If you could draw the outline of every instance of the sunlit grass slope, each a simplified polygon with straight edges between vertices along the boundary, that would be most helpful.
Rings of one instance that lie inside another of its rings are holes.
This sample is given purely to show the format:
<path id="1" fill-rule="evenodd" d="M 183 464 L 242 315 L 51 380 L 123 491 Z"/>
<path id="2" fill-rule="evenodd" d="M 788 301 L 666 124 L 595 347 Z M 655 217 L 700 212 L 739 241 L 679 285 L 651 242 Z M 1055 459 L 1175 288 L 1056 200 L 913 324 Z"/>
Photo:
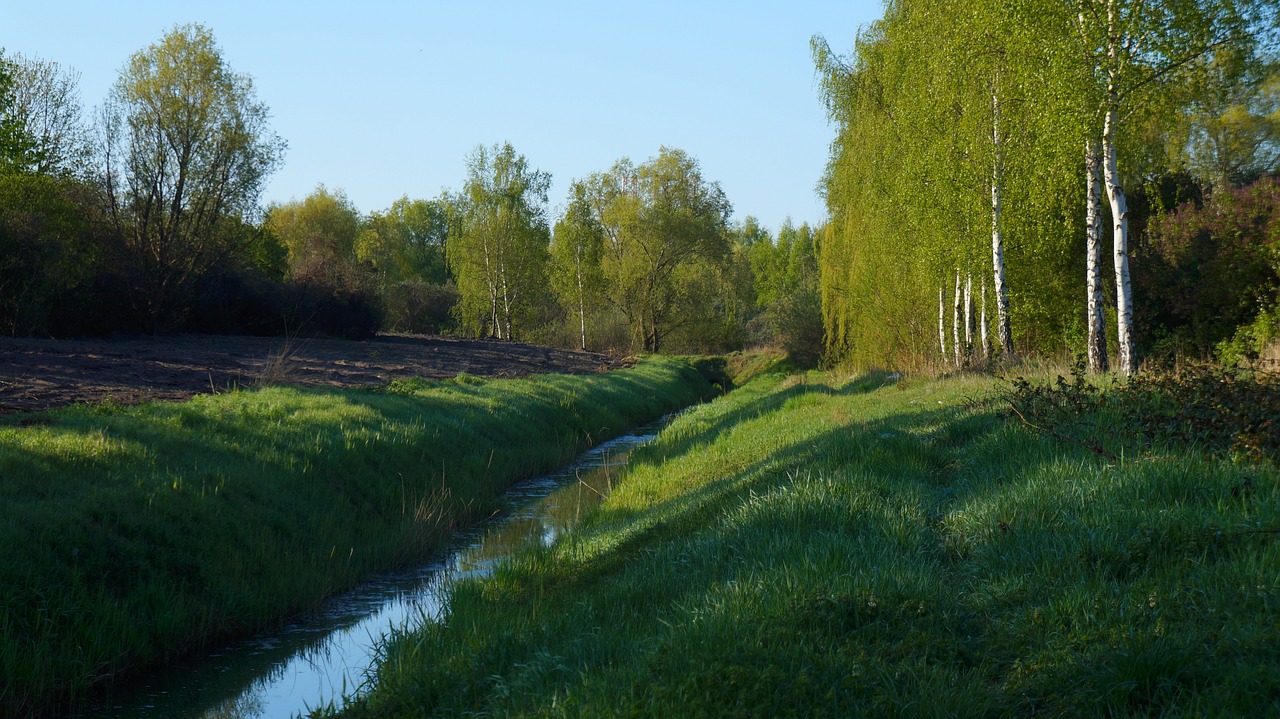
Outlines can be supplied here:
<path id="1" fill-rule="evenodd" d="M 587 445 L 679 408 L 713 391 L 705 379 L 686 362 L 654 359 L 608 375 L 399 383 L 380 391 L 330 391 L 277 388 L 200 397 L 189 402 L 131 407 L 82 407 L 5 421 L 0 436 L 0 715 L 64 710 L 90 687 L 117 675 L 298 612 L 364 576 L 424 557 L 453 524 L 492 512 L 497 494 L 514 480 L 544 471 L 567 460 Z"/>
<path id="2" fill-rule="evenodd" d="M 965 378 L 887 386 L 875 377 L 844 383 L 765 376 L 726 397 L 683 414 L 651 445 L 634 455 L 634 466 L 592 521 L 550 549 L 529 554 L 491 578 L 458 586 L 447 620 L 389 642 L 372 693 L 349 711 L 353 717 L 482 716 L 818 716 L 931 717 L 1064 716 L 1259 716 L 1280 714 L 1280 509 L 1276 473 L 1186 454 L 1150 452 L 1112 463 L 1005 421 L 990 400 L 991 379 Z"/>

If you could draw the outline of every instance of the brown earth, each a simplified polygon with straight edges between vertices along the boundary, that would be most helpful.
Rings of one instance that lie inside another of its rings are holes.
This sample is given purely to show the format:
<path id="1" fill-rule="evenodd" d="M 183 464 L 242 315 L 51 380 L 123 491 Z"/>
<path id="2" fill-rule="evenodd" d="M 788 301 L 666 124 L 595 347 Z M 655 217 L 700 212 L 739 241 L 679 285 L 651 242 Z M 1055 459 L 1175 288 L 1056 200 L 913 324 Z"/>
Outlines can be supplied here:
<path id="1" fill-rule="evenodd" d="M 514 343 L 429 336 L 381 335 L 370 341 L 267 338 L 236 336 L 185 335 L 172 337 L 135 337 L 87 340 L 43 340 L 0 338 L 0 413 L 35 411 L 77 403 L 109 401 L 126 404 L 152 400 L 178 400 L 198 394 L 269 384 L 321 385 L 339 387 L 379 385 L 396 378 L 421 377 L 440 380 L 462 373 L 488 377 L 516 377 L 536 373 L 592 373 L 617 368 L 624 362 L 605 355 Z"/>

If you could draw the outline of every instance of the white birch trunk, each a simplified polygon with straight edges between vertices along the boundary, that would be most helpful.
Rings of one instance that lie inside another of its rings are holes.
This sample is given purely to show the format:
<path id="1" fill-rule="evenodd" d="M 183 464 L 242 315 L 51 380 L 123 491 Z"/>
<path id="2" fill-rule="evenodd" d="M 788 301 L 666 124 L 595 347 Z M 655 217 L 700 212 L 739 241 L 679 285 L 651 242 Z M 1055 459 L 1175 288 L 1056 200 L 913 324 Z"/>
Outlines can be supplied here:
<path id="1" fill-rule="evenodd" d="M 585 296 L 583 288 L 583 283 L 581 275 L 581 271 L 579 268 L 578 277 L 579 305 L 579 311 L 581 338 L 581 349 L 585 351 L 587 347 L 585 320 Z"/>
<path id="2" fill-rule="evenodd" d="M 505 339 L 511 340 L 512 295 L 508 281 L 506 262 L 506 251 L 500 251 L 498 255 L 497 269 L 498 273 L 499 295 L 501 302 L 501 314 L 500 319 Z M 509 248 L 509 243 L 504 243 L 501 249 Z"/>
<path id="3" fill-rule="evenodd" d="M 954 355 L 954 363 L 958 368 L 961 364 L 962 360 L 962 354 L 961 331 L 960 327 L 962 307 L 962 295 L 961 276 L 958 268 L 956 274 L 955 290 L 953 306 L 953 333 Z"/>
<path id="4" fill-rule="evenodd" d="M 984 361 L 989 360 L 991 353 L 990 336 L 989 338 L 985 283 L 985 277 L 983 277 L 980 284 L 980 338 L 982 349 L 982 354 Z"/>
<path id="5" fill-rule="evenodd" d="M 1087 194 L 1086 217 L 1087 243 L 1087 285 L 1088 329 L 1087 350 L 1089 365 L 1093 372 L 1100 373 L 1109 371 L 1109 360 L 1107 351 L 1103 291 L 1100 273 L 1102 261 L 1102 174 L 1101 157 L 1097 140 L 1090 140 L 1086 146 L 1086 186 Z"/>
<path id="6" fill-rule="evenodd" d="M 973 311 L 972 280 L 972 274 L 966 274 L 966 278 L 964 294 L 965 347 L 964 350 L 965 360 L 965 364 L 971 363 L 973 355 L 974 316 Z"/>
<path id="7" fill-rule="evenodd" d="M 490 298 L 490 313 L 491 333 L 496 333 L 498 339 L 502 339 L 502 332 L 499 317 L 498 292 L 490 249 L 490 244 L 486 233 L 482 238 L 482 250 L 484 262 L 486 283 Z"/>
<path id="8" fill-rule="evenodd" d="M 1119 180 L 1115 136 L 1118 119 L 1118 98 L 1114 80 L 1108 90 L 1108 105 L 1105 118 L 1102 142 L 1104 179 L 1113 219 L 1114 267 L 1116 280 L 1119 371 L 1125 375 L 1132 375 L 1136 370 L 1132 334 L 1132 291 L 1130 279 L 1128 248 L 1128 214 L 1127 199 Z M 1109 52 L 1113 57 L 1116 49 L 1112 47 Z"/>
<path id="9" fill-rule="evenodd" d="M 945 319 L 945 286 L 941 286 L 939 290 L 939 301 L 938 306 L 939 320 L 938 327 L 941 356 L 944 362 L 948 359 L 946 338 Z"/>
<path id="10" fill-rule="evenodd" d="M 993 122 L 992 126 L 993 152 L 992 180 L 991 184 L 993 277 L 997 314 L 997 333 L 1003 355 L 1007 358 L 1013 357 L 1013 347 L 1009 313 L 1009 302 L 1005 268 L 1001 217 L 1002 209 L 1002 179 L 1003 167 L 1002 142 L 1000 131 L 1000 105 L 998 91 L 993 89 L 992 98 Z"/>

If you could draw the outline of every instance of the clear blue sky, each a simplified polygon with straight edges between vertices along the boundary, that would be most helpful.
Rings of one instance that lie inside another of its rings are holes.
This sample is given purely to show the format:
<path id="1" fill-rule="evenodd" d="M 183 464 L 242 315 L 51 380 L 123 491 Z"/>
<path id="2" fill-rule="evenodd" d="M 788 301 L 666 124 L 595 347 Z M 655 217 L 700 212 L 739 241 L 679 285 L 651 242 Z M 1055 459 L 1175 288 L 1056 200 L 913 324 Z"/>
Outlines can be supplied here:
<path id="1" fill-rule="evenodd" d="M 464 182 L 466 155 L 477 145 L 508 141 L 536 167 L 552 173 L 551 207 L 563 204 L 570 180 L 607 169 L 622 155 L 643 162 L 665 145 L 682 148 L 700 160 L 706 178 L 719 181 L 734 206 L 736 221 L 751 213 L 775 231 L 788 214 L 797 221 L 820 222 L 826 212 L 815 192 L 833 133 L 819 100 L 808 42 L 820 33 L 842 54 L 851 50 L 858 29 L 883 14 L 880 0 L 773 2 L 394 2 L 378 0 L 298 3 L 231 0 L 215 3 L 78 1 L 8 3 L 0 23 L 0 48 L 61 63 L 80 71 L 82 98 L 88 112 L 101 103 L 129 55 L 154 42 L 176 24 L 198 22 L 212 29 L 232 69 L 253 76 L 259 98 L 271 109 L 273 129 L 289 143 L 284 164 L 267 186 L 263 202 L 302 198 L 319 183 L 344 190 L 363 213 L 384 208 L 401 195 L 427 199 Z"/>

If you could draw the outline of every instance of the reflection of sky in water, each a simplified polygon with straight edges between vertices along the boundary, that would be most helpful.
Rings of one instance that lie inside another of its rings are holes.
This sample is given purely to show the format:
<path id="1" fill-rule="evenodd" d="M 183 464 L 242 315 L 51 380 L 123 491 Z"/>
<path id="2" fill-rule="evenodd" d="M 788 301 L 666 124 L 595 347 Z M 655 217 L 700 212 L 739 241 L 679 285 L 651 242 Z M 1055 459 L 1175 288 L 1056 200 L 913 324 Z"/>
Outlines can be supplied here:
<path id="1" fill-rule="evenodd" d="M 366 679 L 379 638 L 393 630 L 440 617 L 444 587 L 451 578 L 488 575 L 495 564 L 525 546 L 551 543 L 608 493 L 618 469 L 632 448 L 653 438 L 654 424 L 585 452 L 566 470 L 519 484 L 508 493 L 508 515 L 489 527 L 458 534 L 445 561 L 420 568 L 412 572 L 376 578 L 355 591 L 329 601 L 320 612 L 284 626 L 277 631 L 171 667 L 125 696 L 117 696 L 81 717 L 87 719 L 285 719 L 351 695 Z"/>

